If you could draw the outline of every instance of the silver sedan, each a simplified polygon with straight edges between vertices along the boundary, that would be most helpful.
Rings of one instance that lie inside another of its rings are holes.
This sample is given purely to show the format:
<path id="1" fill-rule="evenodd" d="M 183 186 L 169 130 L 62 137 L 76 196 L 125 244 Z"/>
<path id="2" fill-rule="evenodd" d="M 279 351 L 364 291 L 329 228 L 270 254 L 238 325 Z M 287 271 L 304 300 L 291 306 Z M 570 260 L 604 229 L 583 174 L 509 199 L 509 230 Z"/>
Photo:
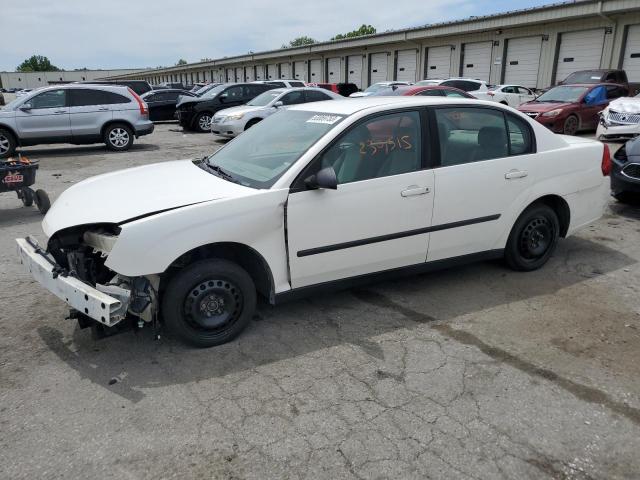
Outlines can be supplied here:
<path id="1" fill-rule="evenodd" d="M 213 134 L 231 138 L 236 136 L 265 118 L 281 109 L 293 105 L 312 102 L 339 99 L 345 98 L 335 93 L 321 88 L 309 87 L 301 87 L 297 88 L 280 88 L 267 91 L 256 97 L 245 105 L 224 109 L 216 113 L 211 122 L 211 130 Z"/>

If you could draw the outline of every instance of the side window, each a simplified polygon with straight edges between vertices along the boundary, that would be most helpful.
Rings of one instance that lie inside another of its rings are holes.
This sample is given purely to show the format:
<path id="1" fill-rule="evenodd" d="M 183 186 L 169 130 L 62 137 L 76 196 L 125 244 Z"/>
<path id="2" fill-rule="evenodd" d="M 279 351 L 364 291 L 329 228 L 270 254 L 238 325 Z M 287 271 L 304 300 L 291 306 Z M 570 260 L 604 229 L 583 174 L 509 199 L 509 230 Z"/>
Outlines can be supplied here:
<path id="1" fill-rule="evenodd" d="M 607 86 L 607 99 L 609 100 L 625 96 L 629 95 L 628 94 L 627 90 L 623 87 L 619 86 Z"/>
<path id="2" fill-rule="evenodd" d="M 148 103 L 157 101 L 158 99 L 158 95 L 156 94 L 152 94 L 154 95 L 149 95 L 145 97 L 142 97 L 142 100 Z"/>
<path id="3" fill-rule="evenodd" d="M 311 102 L 328 100 L 332 99 L 329 96 L 321 92 L 313 90 L 307 90 L 305 93 L 306 98 L 306 102 Z"/>
<path id="4" fill-rule="evenodd" d="M 336 141 L 321 157 L 320 169 L 331 165 L 336 173 L 339 184 L 343 184 L 416 171 L 422 169 L 422 157 L 420 116 L 418 112 L 402 112 L 392 114 L 377 116 L 354 127 Z"/>
<path id="5" fill-rule="evenodd" d="M 615 72 L 611 72 L 607 74 L 604 79 L 605 82 L 616 82 L 617 79 L 616 76 Z"/>
<path id="6" fill-rule="evenodd" d="M 462 81 L 464 82 L 460 82 L 463 84 L 461 89 L 467 92 L 478 90 L 480 88 L 480 84 L 470 81 Z"/>
<path id="7" fill-rule="evenodd" d="M 529 89 L 522 87 L 518 87 L 518 93 L 524 95 L 533 95 L 533 94 Z"/>
<path id="8" fill-rule="evenodd" d="M 443 95 L 442 90 L 436 89 L 427 89 L 429 90 L 424 90 L 415 94 L 418 96 L 441 96 Z"/>
<path id="9" fill-rule="evenodd" d="M 285 95 L 279 100 L 283 102 L 283 105 L 292 105 L 297 104 L 304 103 L 304 91 L 300 90 L 301 91 L 294 91 L 289 93 Z"/>
<path id="10" fill-rule="evenodd" d="M 88 106 L 92 106 L 101 105 L 105 103 L 105 97 L 104 92 L 100 90 L 84 89 L 73 89 L 69 91 L 70 97 L 70 106 L 75 107 Z"/>
<path id="11" fill-rule="evenodd" d="M 166 100 L 169 101 L 176 101 L 179 95 L 179 92 L 167 92 L 165 93 L 166 97 Z"/>
<path id="12" fill-rule="evenodd" d="M 302 82 L 296 81 L 292 81 L 288 83 L 290 83 L 291 87 L 303 87 L 306 85 Z"/>
<path id="13" fill-rule="evenodd" d="M 29 101 L 34 109 L 57 108 L 66 106 L 66 90 L 53 90 L 44 92 L 34 97 Z"/>
<path id="14" fill-rule="evenodd" d="M 526 123 L 526 122 L 521 119 L 507 113 L 506 118 L 508 130 L 509 144 L 509 149 L 510 155 L 517 155 L 533 153 L 534 148 L 534 144 L 532 136 L 532 131 Z"/>
<path id="15" fill-rule="evenodd" d="M 505 86 L 507 87 L 503 87 L 502 92 L 507 93 L 517 93 L 517 87 L 509 86 Z"/>
<path id="16" fill-rule="evenodd" d="M 508 138 L 503 114 L 497 110 L 485 108 L 437 108 L 435 113 L 439 137 L 441 166 L 450 166 L 509 156 Z"/>
<path id="17" fill-rule="evenodd" d="M 607 101 L 607 89 L 603 86 L 598 86 L 593 88 L 590 92 L 586 94 L 584 98 L 584 102 L 588 105 L 596 105 L 604 103 Z"/>
<path id="18" fill-rule="evenodd" d="M 241 99 L 243 95 L 243 87 L 241 86 L 235 86 L 229 88 L 224 92 L 226 95 L 228 101 L 236 101 Z"/>

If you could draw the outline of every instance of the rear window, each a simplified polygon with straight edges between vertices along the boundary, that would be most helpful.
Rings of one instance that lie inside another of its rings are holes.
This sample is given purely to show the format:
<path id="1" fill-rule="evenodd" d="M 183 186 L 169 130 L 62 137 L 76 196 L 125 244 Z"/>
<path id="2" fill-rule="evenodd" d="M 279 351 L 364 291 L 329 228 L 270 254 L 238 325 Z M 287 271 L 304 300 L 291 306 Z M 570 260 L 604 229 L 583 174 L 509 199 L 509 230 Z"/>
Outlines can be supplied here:
<path id="1" fill-rule="evenodd" d="M 599 83 L 603 76 L 603 72 L 599 71 L 582 71 L 580 72 L 575 72 L 571 74 L 565 79 L 563 83 L 569 84 L 574 83 Z"/>

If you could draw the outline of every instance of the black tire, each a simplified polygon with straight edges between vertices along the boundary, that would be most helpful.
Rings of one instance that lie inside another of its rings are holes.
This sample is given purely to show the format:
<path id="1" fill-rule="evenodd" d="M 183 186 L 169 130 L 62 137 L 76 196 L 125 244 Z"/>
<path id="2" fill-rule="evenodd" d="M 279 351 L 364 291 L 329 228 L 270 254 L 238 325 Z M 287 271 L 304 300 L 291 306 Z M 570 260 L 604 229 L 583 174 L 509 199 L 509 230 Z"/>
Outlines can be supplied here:
<path id="1" fill-rule="evenodd" d="M 115 123 L 108 126 L 105 130 L 103 140 L 106 145 L 110 150 L 117 151 L 125 151 L 130 149 L 134 141 L 134 135 L 130 127 L 125 124 L 119 123 Z"/>
<path id="2" fill-rule="evenodd" d="M 213 114 L 206 112 L 202 112 L 196 116 L 193 126 L 196 131 L 202 133 L 207 133 L 211 131 L 211 119 L 213 118 Z"/>
<path id="3" fill-rule="evenodd" d="M 0 129 L 0 158 L 6 158 L 11 156 L 15 152 L 17 145 L 16 140 L 12 133 L 5 129 Z"/>
<path id="4" fill-rule="evenodd" d="M 232 340 L 248 325 L 254 314 L 256 306 L 256 292 L 254 282 L 246 271 L 233 262 L 222 259 L 209 259 L 196 262 L 184 268 L 170 279 L 162 299 L 162 310 L 164 321 L 169 331 L 188 343 L 198 347 L 210 347 L 223 344 Z"/>
<path id="5" fill-rule="evenodd" d="M 51 206 L 49 197 L 45 191 L 41 189 L 35 190 L 35 201 L 38 209 L 42 214 L 46 214 L 50 207 Z"/>
<path id="6" fill-rule="evenodd" d="M 34 199 L 34 193 L 32 189 L 28 187 L 22 187 L 18 193 L 18 197 L 22 202 L 25 207 L 29 207 L 33 205 Z"/>
<path id="7" fill-rule="evenodd" d="M 510 233 L 505 250 L 505 259 L 508 266 L 516 271 L 530 271 L 538 269 L 546 263 L 555 250 L 559 238 L 560 226 L 558 216 L 552 208 L 544 204 L 534 204 L 526 209 L 516 221 Z"/>
<path id="8" fill-rule="evenodd" d="M 246 131 L 247 130 L 253 126 L 258 123 L 263 119 L 259 118 L 255 118 L 247 122 L 247 123 L 244 130 Z"/>
<path id="9" fill-rule="evenodd" d="M 579 122 L 578 118 L 574 115 L 570 115 L 570 116 L 566 118 L 563 127 L 563 133 L 567 135 L 574 135 L 577 133 L 579 126 Z"/>

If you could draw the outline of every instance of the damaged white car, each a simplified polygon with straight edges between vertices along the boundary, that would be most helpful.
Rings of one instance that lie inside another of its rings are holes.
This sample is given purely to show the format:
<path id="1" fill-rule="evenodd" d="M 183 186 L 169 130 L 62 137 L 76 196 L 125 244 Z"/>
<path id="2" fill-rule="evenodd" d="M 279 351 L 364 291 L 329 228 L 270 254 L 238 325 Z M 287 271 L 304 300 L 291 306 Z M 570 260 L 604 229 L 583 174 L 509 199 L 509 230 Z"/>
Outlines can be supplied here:
<path id="1" fill-rule="evenodd" d="M 258 294 L 272 303 L 332 287 L 343 287 L 384 276 L 423 271 L 489 258 L 503 258 L 511 268 L 530 271 L 541 267 L 549 260 L 559 240 L 602 216 L 609 192 L 610 151 L 598 141 L 556 135 L 523 114 L 493 102 L 436 97 L 369 97 L 357 102 L 345 99 L 299 105 L 266 118 L 209 157 L 144 166 L 94 177 L 68 188 L 56 201 L 42 223 L 48 242 L 42 248 L 31 238 L 17 239 L 21 261 L 42 285 L 70 305 L 82 325 L 98 325 L 109 332 L 125 322 L 140 326 L 164 324 L 182 339 L 201 347 L 228 342 L 247 326 L 254 314 Z"/>
<path id="2" fill-rule="evenodd" d="M 601 112 L 599 122 L 596 133 L 596 138 L 601 141 L 614 140 L 627 140 L 635 137 L 640 134 L 640 95 L 633 97 L 621 97 L 611 101 L 607 107 Z"/>

